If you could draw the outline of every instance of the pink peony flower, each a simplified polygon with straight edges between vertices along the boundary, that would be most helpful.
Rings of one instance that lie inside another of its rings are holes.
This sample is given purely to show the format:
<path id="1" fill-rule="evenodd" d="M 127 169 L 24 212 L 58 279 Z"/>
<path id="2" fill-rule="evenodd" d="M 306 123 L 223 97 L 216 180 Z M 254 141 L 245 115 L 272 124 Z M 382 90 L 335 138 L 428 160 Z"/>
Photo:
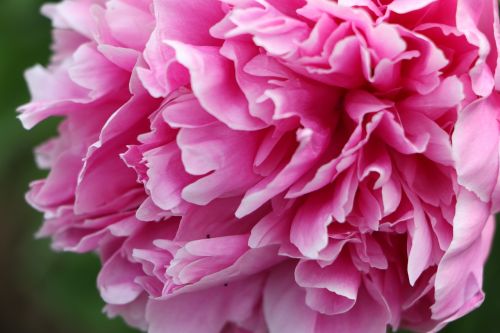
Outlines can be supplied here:
<path id="1" fill-rule="evenodd" d="M 42 7 L 54 26 L 54 56 L 48 68 L 36 67 L 26 72 L 33 100 L 19 110 L 26 129 L 51 116 L 63 117 L 58 137 L 37 148 L 38 165 L 51 170 L 46 179 L 34 182 L 27 196 L 30 203 L 45 214 L 45 222 L 39 236 L 52 236 L 55 250 L 98 253 L 103 263 L 97 282 L 109 316 L 121 316 L 131 325 L 152 333 L 180 332 L 185 333 L 328 333 L 383 333 L 389 326 L 431 333 L 478 307 L 483 300 L 482 275 L 494 228 L 492 214 L 500 210 L 500 113 L 499 23 L 496 0 L 67 0 Z"/>

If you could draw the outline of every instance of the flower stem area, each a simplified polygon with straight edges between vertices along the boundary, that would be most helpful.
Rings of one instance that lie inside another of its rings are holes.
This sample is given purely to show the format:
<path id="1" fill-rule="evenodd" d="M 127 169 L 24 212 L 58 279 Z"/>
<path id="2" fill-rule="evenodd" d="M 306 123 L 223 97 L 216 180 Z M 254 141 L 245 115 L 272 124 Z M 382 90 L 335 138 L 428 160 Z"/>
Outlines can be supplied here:
<path id="1" fill-rule="evenodd" d="M 134 332 L 119 319 L 110 321 L 102 312 L 103 303 L 97 292 L 95 281 L 100 267 L 97 256 L 53 253 L 47 240 L 35 240 L 33 236 L 41 224 L 42 216 L 31 209 L 25 202 L 26 185 L 30 181 L 44 176 L 44 172 L 38 170 L 33 161 L 32 147 L 55 134 L 57 121 L 48 121 L 26 134 L 16 117 L 15 110 L 17 106 L 27 102 L 29 98 L 22 74 L 24 69 L 33 65 L 41 59 L 47 59 L 49 54 L 50 32 L 49 21 L 38 13 L 43 0 L 0 0 L 0 199 L 0 332 L 35 333 L 121 333 Z M 455 333 L 470 332 L 497 332 L 500 324 L 498 313 L 500 306 L 500 233 L 497 233 L 492 254 L 486 268 L 484 281 L 485 285 L 486 299 L 482 307 L 468 316 L 449 325 L 443 332 Z"/>

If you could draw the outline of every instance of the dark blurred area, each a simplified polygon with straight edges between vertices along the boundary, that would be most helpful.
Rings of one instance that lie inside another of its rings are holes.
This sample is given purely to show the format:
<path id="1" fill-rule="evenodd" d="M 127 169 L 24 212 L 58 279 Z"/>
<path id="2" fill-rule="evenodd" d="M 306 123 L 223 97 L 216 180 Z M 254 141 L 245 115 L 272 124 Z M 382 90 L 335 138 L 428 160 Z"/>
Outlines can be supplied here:
<path id="1" fill-rule="evenodd" d="M 38 13 L 43 0 L 0 0 L 0 200 L 0 333 L 123 333 L 134 332 L 123 324 L 121 320 L 109 320 L 102 313 L 103 304 L 94 284 L 100 266 L 96 256 L 52 252 L 48 240 L 35 240 L 33 235 L 41 224 L 42 216 L 25 204 L 24 195 L 30 181 L 45 176 L 36 167 L 33 161 L 32 148 L 54 134 L 57 120 L 49 121 L 28 132 L 23 129 L 16 118 L 15 107 L 28 101 L 29 97 L 23 78 L 23 70 L 37 63 L 45 64 L 49 56 L 50 32 L 50 22 Z M 494 250 L 487 266 L 485 276 L 486 301 L 480 309 L 447 327 L 443 332 L 454 333 L 484 332 L 489 333 L 500 332 L 500 237 L 497 233 Z"/>

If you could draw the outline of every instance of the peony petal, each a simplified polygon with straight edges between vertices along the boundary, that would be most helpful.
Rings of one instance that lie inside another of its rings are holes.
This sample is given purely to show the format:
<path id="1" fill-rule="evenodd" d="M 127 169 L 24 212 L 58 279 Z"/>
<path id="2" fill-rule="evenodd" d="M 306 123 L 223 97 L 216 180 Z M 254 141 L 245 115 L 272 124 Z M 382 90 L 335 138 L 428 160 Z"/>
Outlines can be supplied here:
<path id="1" fill-rule="evenodd" d="M 233 69 L 229 61 L 221 56 L 214 47 L 198 47 L 192 46 L 176 41 L 166 41 L 167 45 L 171 46 L 176 52 L 176 59 L 189 70 L 191 78 L 191 83 L 194 93 L 205 110 L 231 128 L 243 130 L 253 130 L 264 127 L 262 122 L 250 115 L 247 102 L 232 76 Z"/>
<path id="2" fill-rule="evenodd" d="M 140 286 L 134 282 L 135 276 L 141 272 L 140 266 L 133 264 L 126 260 L 120 252 L 116 252 L 114 256 L 106 262 L 98 277 L 98 284 L 102 297 L 107 303 L 119 305 L 126 304 L 132 302 L 140 295 L 142 291 Z"/>
<path id="3" fill-rule="evenodd" d="M 231 283 L 226 286 L 222 285 L 201 291 L 177 295 L 165 301 L 158 301 L 152 300 L 148 302 L 146 313 L 146 318 L 149 324 L 148 333 L 163 333 L 165 327 L 176 332 L 191 333 L 197 333 L 201 332 L 212 333 L 219 333 L 227 322 L 243 322 L 251 316 L 254 307 L 259 300 L 259 291 L 262 287 L 263 281 L 262 277 L 254 277 L 254 278 Z M 210 307 L 206 306 L 206 300 L 210 300 Z"/>
<path id="4" fill-rule="evenodd" d="M 314 332 L 315 323 L 317 314 L 305 305 L 305 292 L 295 284 L 292 273 L 293 267 L 288 264 L 284 264 L 276 269 L 274 269 L 267 282 L 264 291 L 264 312 L 270 333 L 286 332 L 293 333 Z"/>
<path id="5" fill-rule="evenodd" d="M 433 318 L 437 320 L 454 315 L 464 307 L 470 306 L 468 301 L 475 300 L 471 308 L 477 307 L 483 297 L 477 298 L 477 294 L 482 294 L 481 288 L 482 278 L 482 265 L 489 251 L 493 232 L 493 220 L 490 216 L 490 206 L 482 201 L 473 193 L 463 188 L 459 192 L 457 200 L 456 215 L 453 222 L 453 239 L 438 268 L 436 279 L 435 295 L 436 301 L 432 309 Z"/>
<path id="6" fill-rule="evenodd" d="M 476 101 L 460 111 L 453 135 L 452 140 L 453 155 L 457 165 L 458 182 L 469 190 L 477 194 L 480 199 L 486 202 L 490 199 L 498 176 L 499 150 L 498 143 L 500 138 L 498 121 L 496 111 L 500 105 L 500 101 L 495 97 Z"/>

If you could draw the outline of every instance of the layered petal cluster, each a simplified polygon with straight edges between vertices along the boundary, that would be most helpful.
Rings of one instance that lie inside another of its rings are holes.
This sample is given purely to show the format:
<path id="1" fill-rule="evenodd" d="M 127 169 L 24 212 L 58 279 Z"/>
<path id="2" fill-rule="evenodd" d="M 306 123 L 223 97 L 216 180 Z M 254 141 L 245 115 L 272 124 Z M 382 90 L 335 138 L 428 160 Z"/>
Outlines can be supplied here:
<path id="1" fill-rule="evenodd" d="M 97 282 L 109 316 L 121 316 L 131 325 L 151 333 L 330 333 L 385 333 L 387 328 L 434 332 L 479 306 L 483 300 L 482 275 L 494 228 L 492 215 L 500 209 L 500 86 L 498 9 L 496 0 L 69 0 L 42 7 L 54 26 L 53 58 L 47 69 L 37 65 L 26 73 L 33 101 L 20 108 L 22 124 L 28 129 L 49 117 L 62 117 L 59 135 L 36 150 L 38 165 L 50 170 L 46 179 L 33 182 L 27 200 L 44 214 L 45 222 L 38 235 L 52 237 L 55 250 L 98 253 L 103 263 Z"/>

